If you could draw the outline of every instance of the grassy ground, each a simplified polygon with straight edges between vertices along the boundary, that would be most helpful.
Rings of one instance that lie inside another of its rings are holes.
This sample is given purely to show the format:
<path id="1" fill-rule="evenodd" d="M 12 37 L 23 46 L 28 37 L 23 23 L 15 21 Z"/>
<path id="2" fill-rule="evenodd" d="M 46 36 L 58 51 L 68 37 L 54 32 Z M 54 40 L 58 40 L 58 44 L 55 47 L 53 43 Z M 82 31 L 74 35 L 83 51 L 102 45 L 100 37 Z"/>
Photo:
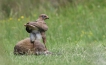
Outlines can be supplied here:
<path id="1" fill-rule="evenodd" d="M 29 34 L 25 31 L 25 27 L 23 25 L 28 21 L 37 19 L 38 14 L 33 14 L 35 15 L 28 18 L 27 18 L 23 16 L 17 19 L 13 18 L 11 18 L 4 20 L 0 20 L 0 39 L 1 43 L 0 48 L 0 64 L 3 65 L 3 64 L 6 65 L 106 65 L 106 43 L 105 45 L 106 39 L 106 27 L 105 23 L 106 19 L 106 9 L 105 7 L 97 6 L 92 7 L 94 8 L 85 7 L 81 5 L 79 5 L 79 6 L 75 8 L 67 7 L 63 9 L 60 9 L 60 11 L 57 15 L 55 12 L 43 12 L 46 13 L 50 18 L 50 19 L 46 21 L 48 26 L 49 26 L 49 29 L 46 34 L 47 34 L 47 48 L 52 52 L 56 54 L 52 55 L 44 56 L 45 55 L 39 56 L 32 55 L 26 56 L 15 56 L 13 53 L 13 49 L 15 44 L 19 41 L 29 36 Z"/>

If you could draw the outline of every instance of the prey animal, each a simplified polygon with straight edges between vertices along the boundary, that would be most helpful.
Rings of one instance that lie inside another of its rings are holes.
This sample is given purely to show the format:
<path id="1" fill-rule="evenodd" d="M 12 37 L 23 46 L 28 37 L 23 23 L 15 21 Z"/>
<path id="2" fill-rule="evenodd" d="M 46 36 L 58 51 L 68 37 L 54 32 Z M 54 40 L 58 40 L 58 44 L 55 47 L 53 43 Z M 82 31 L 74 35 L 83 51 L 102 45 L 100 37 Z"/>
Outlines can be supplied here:
<path id="1" fill-rule="evenodd" d="M 17 43 L 14 47 L 14 54 L 17 55 L 30 55 L 34 54 L 35 55 L 41 55 L 42 54 L 47 55 L 52 53 L 48 51 L 45 47 L 45 45 L 40 42 L 41 41 L 35 40 L 37 42 L 34 42 L 34 47 L 32 43 L 31 45 L 30 38 L 26 38 L 22 40 Z"/>
<path id="2" fill-rule="evenodd" d="M 24 25 L 25 27 L 26 25 L 26 30 L 29 34 L 30 32 L 30 42 L 33 43 L 36 41 L 34 40 L 40 40 L 42 37 L 44 45 L 46 42 L 46 36 L 45 32 L 48 30 L 48 26 L 46 24 L 45 20 L 50 18 L 45 14 L 41 14 L 37 20 L 35 21 L 29 22 Z"/>

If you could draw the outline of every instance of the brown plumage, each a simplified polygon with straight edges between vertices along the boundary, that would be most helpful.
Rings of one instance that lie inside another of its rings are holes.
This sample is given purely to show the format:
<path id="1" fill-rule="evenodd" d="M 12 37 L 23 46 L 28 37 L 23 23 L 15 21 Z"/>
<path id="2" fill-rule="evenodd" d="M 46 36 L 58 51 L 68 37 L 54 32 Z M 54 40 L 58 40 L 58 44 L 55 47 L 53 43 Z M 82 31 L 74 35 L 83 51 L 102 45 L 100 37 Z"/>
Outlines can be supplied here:
<path id="1" fill-rule="evenodd" d="M 20 41 L 15 45 L 14 50 L 14 54 L 17 55 L 21 55 L 28 54 L 26 55 L 33 54 L 37 55 L 42 54 L 49 54 L 51 52 L 47 52 L 49 51 L 45 48 L 44 44 L 43 44 L 39 41 L 35 40 L 34 45 L 33 47 L 33 45 L 30 41 L 30 38 L 25 38 L 27 39 L 24 39 Z"/>
<path id="2" fill-rule="evenodd" d="M 28 22 L 27 24 L 24 25 L 26 26 L 26 30 L 28 33 L 32 33 L 30 34 L 31 43 L 34 43 L 34 40 L 37 39 L 36 34 L 40 32 L 41 35 L 43 40 L 44 45 L 46 43 L 46 35 L 45 32 L 48 30 L 48 26 L 46 25 L 46 22 L 44 20 L 49 19 L 49 17 L 46 14 L 41 14 L 39 17 L 35 22 Z M 34 39 L 31 38 L 32 35 Z M 35 30 L 35 31 L 34 30 Z M 33 32 L 34 31 L 34 32 Z M 35 38 L 34 37 L 35 37 Z"/>

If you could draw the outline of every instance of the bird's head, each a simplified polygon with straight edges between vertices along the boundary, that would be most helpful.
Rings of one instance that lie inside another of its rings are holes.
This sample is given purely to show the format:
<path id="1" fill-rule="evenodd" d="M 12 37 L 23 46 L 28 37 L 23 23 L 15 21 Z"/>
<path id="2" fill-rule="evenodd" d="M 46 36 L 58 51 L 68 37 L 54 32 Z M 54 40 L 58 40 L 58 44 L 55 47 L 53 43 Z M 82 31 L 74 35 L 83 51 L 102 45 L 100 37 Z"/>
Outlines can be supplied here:
<path id="1" fill-rule="evenodd" d="M 42 14 L 38 17 L 44 20 L 49 19 L 49 18 L 46 14 Z"/>

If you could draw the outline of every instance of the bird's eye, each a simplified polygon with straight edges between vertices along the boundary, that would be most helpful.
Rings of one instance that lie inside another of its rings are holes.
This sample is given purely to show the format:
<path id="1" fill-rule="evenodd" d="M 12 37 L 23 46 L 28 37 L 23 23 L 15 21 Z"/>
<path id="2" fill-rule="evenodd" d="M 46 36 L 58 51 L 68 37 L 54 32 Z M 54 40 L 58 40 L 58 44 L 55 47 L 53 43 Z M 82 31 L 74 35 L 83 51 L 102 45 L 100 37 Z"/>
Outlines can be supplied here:
<path id="1" fill-rule="evenodd" d="M 46 18 L 46 16 L 41 16 L 44 18 Z"/>
<path id="2" fill-rule="evenodd" d="M 46 17 L 45 15 L 44 17 Z"/>

